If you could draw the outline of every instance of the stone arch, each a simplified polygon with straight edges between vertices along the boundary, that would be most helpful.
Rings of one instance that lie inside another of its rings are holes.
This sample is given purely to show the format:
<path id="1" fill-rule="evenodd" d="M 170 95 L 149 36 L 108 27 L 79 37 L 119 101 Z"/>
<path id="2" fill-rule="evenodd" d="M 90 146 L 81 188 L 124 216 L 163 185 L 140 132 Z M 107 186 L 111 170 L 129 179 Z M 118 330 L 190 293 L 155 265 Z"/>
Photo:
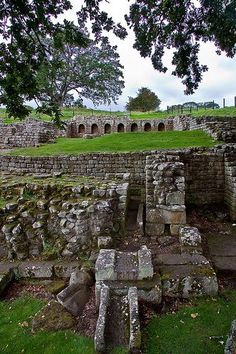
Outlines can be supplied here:
<path id="1" fill-rule="evenodd" d="M 94 123 L 93 125 L 92 123 L 91 130 L 91 134 L 98 134 L 98 125 Z"/>
<path id="2" fill-rule="evenodd" d="M 144 127 L 144 131 L 148 131 L 147 132 L 152 130 L 151 124 L 148 122 L 146 123 L 145 123 Z"/>
<path id="3" fill-rule="evenodd" d="M 138 131 L 138 127 L 137 123 L 132 123 L 131 126 L 131 132 L 137 132 Z"/>
<path id="4" fill-rule="evenodd" d="M 83 124 L 79 124 L 78 133 L 80 134 L 84 134 L 85 132 L 85 125 Z"/>
<path id="5" fill-rule="evenodd" d="M 104 132 L 106 134 L 110 134 L 111 132 L 111 126 L 108 122 L 106 125 L 105 123 Z"/>
<path id="6" fill-rule="evenodd" d="M 119 123 L 117 128 L 117 132 L 124 132 L 124 124 L 123 123 Z"/>
<path id="7" fill-rule="evenodd" d="M 158 131 L 165 131 L 165 125 L 162 121 L 161 123 L 159 123 L 158 127 Z"/>

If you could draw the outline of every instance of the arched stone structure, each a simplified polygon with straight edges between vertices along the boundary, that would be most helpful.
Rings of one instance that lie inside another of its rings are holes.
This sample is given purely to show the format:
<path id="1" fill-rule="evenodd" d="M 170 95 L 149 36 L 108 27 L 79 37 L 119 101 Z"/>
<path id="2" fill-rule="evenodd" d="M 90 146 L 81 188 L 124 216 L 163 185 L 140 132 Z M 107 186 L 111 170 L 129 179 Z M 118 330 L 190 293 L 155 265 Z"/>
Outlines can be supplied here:
<path id="1" fill-rule="evenodd" d="M 137 132 L 138 131 L 138 127 L 137 123 L 132 123 L 131 126 L 131 132 Z"/>
<path id="2" fill-rule="evenodd" d="M 104 132 L 106 134 L 110 134 L 111 132 L 111 125 L 107 123 L 106 125 L 105 123 Z"/>
<path id="3" fill-rule="evenodd" d="M 123 123 L 119 123 L 117 127 L 117 132 L 119 132 L 120 133 L 125 131 L 124 126 L 124 124 Z"/>
<path id="4" fill-rule="evenodd" d="M 152 130 L 151 124 L 148 122 L 146 123 L 145 123 L 144 127 L 144 131 L 146 131 L 147 132 Z"/>
<path id="5" fill-rule="evenodd" d="M 81 134 L 85 134 L 85 125 L 83 124 L 79 124 L 78 133 Z"/>
<path id="6" fill-rule="evenodd" d="M 96 124 L 92 124 L 91 129 L 91 134 L 98 134 L 99 130 L 98 132 L 98 125 Z"/>
<path id="7" fill-rule="evenodd" d="M 158 124 L 158 131 L 165 131 L 165 124 L 161 122 L 161 123 Z"/>

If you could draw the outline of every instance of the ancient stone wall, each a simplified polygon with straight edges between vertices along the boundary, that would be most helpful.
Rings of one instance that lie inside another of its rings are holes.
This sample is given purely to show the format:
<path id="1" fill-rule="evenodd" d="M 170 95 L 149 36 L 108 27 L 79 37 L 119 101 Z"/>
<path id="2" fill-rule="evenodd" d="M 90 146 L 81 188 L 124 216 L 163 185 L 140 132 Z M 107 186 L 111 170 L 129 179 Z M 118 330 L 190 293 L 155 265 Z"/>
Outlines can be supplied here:
<path id="1" fill-rule="evenodd" d="M 225 165 L 225 202 L 226 204 L 229 208 L 232 220 L 236 221 L 236 147 L 232 147 L 225 153 L 224 157 L 225 161 L 224 167 Z"/>
<path id="2" fill-rule="evenodd" d="M 146 175 L 146 234 L 150 236 L 163 235 L 167 226 L 169 232 L 173 235 L 178 235 L 180 226 L 186 223 L 185 191 L 185 176 L 184 165 L 181 161 L 178 153 L 172 152 L 174 153 L 163 154 L 159 154 L 155 156 L 151 156 L 147 158 Z"/>
<path id="3" fill-rule="evenodd" d="M 46 179 L 40 182 L 2 182 L 1 191 L 1 203 L 5 200 L 5 204 L 0 210 L 0 259 L 8 258 L 21 260 L 31 257 L 65 257 L 78 256 L 78 252 L 82 255 L 90 256 L 90 251 L 97 248 L 99 235 L 108 236 L 123 234 L 126 212 L 128 188 L 128 183 L 113 181 L 105 182 L 97 180 L 77 183 L 67 180 L 62 183 L 58 178 L 54 181 Z"/>
<path id="4" fill-rule="evenodd" d="M 209 134 L 213 139 L 230 143 L 236 142 L 236 117 L 209 117 L 205 116 L 201 117 L 178 116 L 173 118 L 173 130 L 181 130 L 179 131 L 188 130 L 202 130 Z"/>
<path id="5" fill-rule="evenodd" d="M 222 149 L 217 150 L 213 150 L 215 149 L 203 152 L 187 152 L 180 155 L 180 160 L 184 163 L 185 167 L 186 189 L 186 203 L 191 204 L 200 205 L 216 203 L 224 203 L 224 153 Z"/>
<path id="6" fill-rule="evenodd" d="M 104 177 L 110 174 L 117 174 L 131 173 L 131 178 L 130 180 L 132 185 L 145 186 L 145 178 L 146 157 L 159 154 L 160 150 L 151 152 L 123 153 L 105 153 L 83 154 L 76 156 L 35 157 L 9 156 L 0 156 L 0 168 L 2 172 L 13 174 L 51 174 L 57 172 L 74 175 Z M 180 158 L 180 162 L 183 162 L 185 166 L 186 188 L 186 202 L 191 204 L 202 205 L 200 204 L 220 203 L 224 201 L 224 149 L 214 149 L 194 148 L 192 149 L 180 150 L 176 151 Z M 164 155 L 168 151 L 163 151 Z M 170 151 L 171 155 L 174 152 Z"/>
<path id="7" fill-rule="evenodd" d="M 64 135 L 65 133 L 57 128 L 53 123 L 49 122 L 45 122 L 34 119 L 28 118 L 25 122 L 19 123 L 5 124 L 2 122 L 0 122 L 0 148 L 26 147 L 35 146 L 44 143 L 53 142 L 55 139 L 55 137 Z"/>
<path id="8" fill-rule="evenodd" d="M 84 135 L 100 135 L 112 133 L 133 132 L 154 131 L 158 131 L 173 130 L 172 119 L 151 119 L 147 120 L 135 119 L 131 119 L 126 116 L 86 116 L 78 116 L 70 120 L 67 124 L 67 137 L 81 137 Z"/>

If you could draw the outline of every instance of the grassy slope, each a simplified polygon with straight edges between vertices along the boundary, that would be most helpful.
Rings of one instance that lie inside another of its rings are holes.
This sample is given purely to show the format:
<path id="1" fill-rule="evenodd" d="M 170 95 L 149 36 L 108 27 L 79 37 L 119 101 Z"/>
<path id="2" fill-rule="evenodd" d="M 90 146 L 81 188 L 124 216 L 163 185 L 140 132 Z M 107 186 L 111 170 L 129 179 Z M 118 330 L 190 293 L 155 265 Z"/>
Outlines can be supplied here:
<path id="1" fill-rule="evenodd" d="M 98 116 L 105 115 L 118 115 L 116 116 L 124 115 L 128 115 L 132 119 L 164 119 L 179 114 L 177 111 L 172 113 L 167 113 L 166 111 L 154 112 L 145 112 L 147 113 L 139 112 L 131 112 L 131 114 L 128 112 L 122 112 L 118 111 L 114 112 L 99 110 L 71 108 L 64 108 L 62 111 L 63 115 L 62 120 L 67 120 L 71 118 L 76 115 L 86 115 L 84 116 L 94 115 Z M 194 117 L 205 116 L 232 117 L 236 117 L 236 107 L 225 107 L 227 108 L 215 109 L 206 109 L 193 110 L 191 114 L 190 114 L 189 110 L 184 111 L 183 114 L 190 115 Z M 0 118 L 3 118 L 5 123 L 11 123 L 15 121 L 19 122 L 20 120 L 8 119 L 4 108 L 0 108 Z M 33 111 L 30 116 L 41 119 L 46 121 L 50 121 L 51 117 L 44 115 L 40 115 Z"/>
<path id="2" fill-rule="evenodd" d="M 146 329 L 143 339 L 144 341 L 145 353 L 152 354 L 166 354 L 170 353 L 177 354 L 223 354 L 224 345 L 228 335 L 232 320 L 234 320 L 236 315 L 236 291 L 229 293 L 229 300 L 219 297 L 215 299 L 207 299 L 195 300 L 196 304 L 191 307 L 187 306 L 183 306 L 179 312 L 173 314 L 163 315 L 152 319 Z M 190 314 L 198 314 L 196 318 L 192 318 Z"/>
<path id="3" fill-rule="evenodd" d="M 42 354 L 40 353 L 49 354 L 62 354 L 66 353 L 91 354 L 95 353 L 93 346 L 93 340 L 73 334 L 71 331 L 49 332 L 45 332 L 41 331 L 33 335 L 30 330 L 30 317 L 36 313 L 42 306 L 44 302 L 28 297 L 22 297 L 10 303 L 8 303 L 1 301 L 0 304 L 0 353 L 19 354 L 19 353 Z M 28 323 L 29 323 L 29 326 L 21 326 Z"/>
<path id="4" fill-rule="evenodd" d="M 200 146 L 212 147 L 215 143 L 207 134 L 201 131 L 184 131 L 182 132 L 170 131 L 168 132 L 159 132 L 125 133 L 117 133 L 106 135 L 92 139 L 70 138 L 59 138 L 55 144 L 47 144 L 34 148 L 20 148 L 15 150 L 10 153 L 11 155 L 44 156 L 66 154 L 79 154 L 85 152 L 87 153 L 92 152 L 118 152 L 139 151 L 163 149 L 169 149 Z"/>

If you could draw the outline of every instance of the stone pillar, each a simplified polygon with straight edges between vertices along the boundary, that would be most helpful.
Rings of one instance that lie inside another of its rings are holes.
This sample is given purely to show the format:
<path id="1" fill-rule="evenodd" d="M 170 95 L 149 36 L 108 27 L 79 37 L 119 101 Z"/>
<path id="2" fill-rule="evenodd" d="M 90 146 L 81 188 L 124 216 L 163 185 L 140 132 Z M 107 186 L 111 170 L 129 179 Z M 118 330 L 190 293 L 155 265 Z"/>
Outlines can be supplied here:
<path id="1" fill-rule="evenodd" d="M 228 207 L 230 212 L 230 216 L 232 221 L 236 221 L 236 149 L 232 147 L 232 151 L 224 153 L 224 157 L 225 179 L 225 202 Z"/>
<path id="2" fill-rule="evenodd" d="M 162 236 L 167 228 L 172 235 L 178 235 L 180 226 L 186 224 L 185 192 L 184 164 L 179 161 L 179 156 L 174 154 L 172 155 L 166 155 L 160 154 L 153 157 L 147 157 L 146 176 L 146 234 L 149 236 Z"/>

